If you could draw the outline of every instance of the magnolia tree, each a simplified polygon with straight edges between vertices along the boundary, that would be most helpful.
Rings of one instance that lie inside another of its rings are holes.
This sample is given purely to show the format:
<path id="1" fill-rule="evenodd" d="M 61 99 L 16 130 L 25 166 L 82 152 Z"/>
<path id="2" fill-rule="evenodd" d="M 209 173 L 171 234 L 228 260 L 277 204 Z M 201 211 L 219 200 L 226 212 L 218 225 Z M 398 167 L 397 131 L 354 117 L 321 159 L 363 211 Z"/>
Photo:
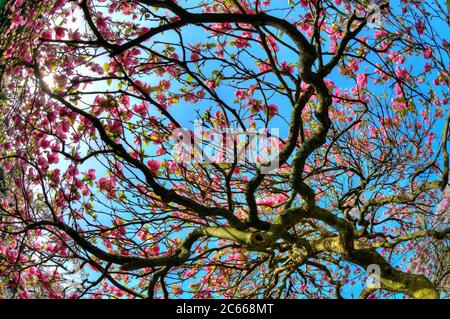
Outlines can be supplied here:
<path id="1" fill-rule="evenodd" d="M 450 81 L 448 12 L 444 1 L 409 1 L 378 2 L 334 0 L 213 0 L 193 1 L 171 0 L 9 0 L 1 36 L 0 165 L 2 173 L 0 216 L 0 276 L 6 289 L 13 290 L 13 296 L 64 298 L 166 298 L 183 297 L 206 298 L 446 298 L 449 287 L 449 208 L 447 139 L 449 135 L 448 101 Z"/>

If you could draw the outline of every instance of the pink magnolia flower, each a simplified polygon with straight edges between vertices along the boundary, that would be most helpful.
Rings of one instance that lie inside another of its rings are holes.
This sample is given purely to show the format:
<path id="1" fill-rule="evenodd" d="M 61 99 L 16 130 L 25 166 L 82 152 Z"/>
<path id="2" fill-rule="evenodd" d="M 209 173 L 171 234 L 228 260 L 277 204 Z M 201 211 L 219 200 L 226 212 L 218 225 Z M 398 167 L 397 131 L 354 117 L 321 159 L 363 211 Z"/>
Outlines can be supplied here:
<path id="1" fill-rule="evenodd" d="M 82 38 L 82 34 L 78 31 L 76 31 L 72 33 L 71 36 L 72 40 L 78 41 L 79 40 Z"/>
<path id="2" fill-rule="evenodd" d="M 294 72 L 294 68 L 285 61 L 284 60 L 281 64 L 281 67 L 282 71 L 289 72 L 287 73 L 293 74 Z"/>
<path id="3" fill-rule="evenodd" d="M 98 17 L 96 22 L 97 26 L 100 31 L 104 31 L 107 30 L 107 19 L 103 17 Z"/>
<path id="4" fill-rule="evenodd" d="M 268 114 L 270 118 L 271 118 L 277 114 L 278 114 L 279 108 L 278 110 L 278 106 L 274 104 L 270 104 L 268 107 Z"/>
<path id="5" fill-rule="evenodd" d="M 55 36 L 56 40 L 60 40 L 64 38 L 66 33 L 66 29 L 61 27 L 56 27 L 55 30 Z"/>
<path id="6" fill-rule="evenodd" d="M 422 35 L 423 34 L 426 27 L 425 26 L 425 25 L 422 20 L 418 20 L 420 21 L 417 21 L 415 25 L 419 35 Z"/>
<path id="7" fill-rule="evenodd" d="M 14 14 L 13 16 L 11 25 L 14 27 L 23 25 L 25 22 L 25 20 L 23 16 L 19 14 Z"/>
<path id="8" fill-rule="evenodd" d="M 47 155 L 48 163 L 51 164 L 55 164 L 59 162 L 58 155 L 58 153 L 48 153 Z"/>
<path id="9" fill-rule="evenodd" d="M 147 165 L 153 173 L 154 174 L 156 174 L 158 171 L 161 165 L 161 163 L 157 160 L 152 160 L 154 159 L 147 161 Z"/>
<path id="10" fill-rule="evenodd" d="M 358 72 L 359 70 L 359 65 L 357 61 L 355 60 L 353 60 L 347 64 L 347 67 L 354 72 Z"/>
<path id="11" fill-rule="evenodd" d="M 156 256 L 154 255 L 159 255 L 160 253 L 160 247 L 157 245 L 153 246 L 152 248 L 148 247 L 147 247 L 144 249 L 147 254 L 149 255 Z"/>
<path id="12" fill-rule="evenodd" d="M 134 106 L 133 109 L 133 110 L 141 116 L 144 117 L 147 115 L 148 105 L 147 103 L 143 101 L 143 102 L 139 104 Z"/>
<path id="13" fill-rule="evenodd" d="M 129 108 L 130 104 L 130 99 L 128 95 L 121 95 L 119 98 L 119 102 L 123 104 L 126 108 Z"/>
<path id="14" fill-rule="evenodd" d="M 51 288 L 49 295 L 50 298 L 55 299 L 60 299 L 59 295 L 52 289 Z"/>
<path id="15" fill-rule="evenodd" d="M 52 38 L 53 32 L 51 31 L 44 31 L 41 35 L 42 38 L 47 40 L 51 40 Z"/>
<path id="16" fill-rule="evenodd" d="M 396 68 L 396 76 L 400 79 L 402 80 L 407 78 L 409 75 L 408 71 L 405 68 L 398 66 Z"/>
<path id="17" fill-rule="evenodd" d="M 67 173 L 68 175 L 73 177 L 77 175 L 78 175 L 79 172 L 77 167 L 73 165 L 70 165 L 68 168 Z"/>
<path id="18" fill-rule="evenodd" d="M 48 167 L 48 162 L 43 156 L 39 156 L 37 162 L 40 167 L 44 168 Z"/>
<path id="19" fill-rule="evenodd" d="M 96 177 L 95 172 L 96 172 L 95 169 L 89 169 L 85 176 L 89 179 L 91 180 L 95 180 Z"/>
<path id="20" fill-rule="evenodd" d="M 368 82 L 367 79 L 367 74 L 358 74 L 357 77 L 357 83 L 359 88 L 362 89 L 366 88 Z"/>
<path id="21" fill-rule="evenodd" d="M 425 59 L 429 59 L 432 58 L 433 54 L 433 52 L 431 48 L 429 47 L 425 50 L 423 50 L 423 56 Z"/>
<path id="22" fill-rule="evenodd" d="M 63 7 L 64 7 L 66 0 L 60 0 L 56 1 L 56 2 L 52 10 L 52 11 L 56 11 L 62 8 Z"/>
<path id="23" fill-rule="evenodd" d="M 45 139 L 43 139 L 42 141 L 41 139 L 40 145 L 43 149 L 44 147 L 44 149 L 49 147 L 50 145 L 50 141 L 49 141 Z"/>
<path id="24" fill-rule="evenodd" d="M 210 89 L 212 90 L 216 88 L 216 84 L 215 81 L 210 80 L 206 80 L 208 81 L 205 81 L 205 85 Z"/>
<path id="25" fill-rule="evenodd" d="M 263 72 L 270 71 L 272 68 L 269 62 L 267 61 L 265 62 L 261 61 L 257 61 L 257 65 L 259 69 L 260 72 Z"/>
<path id="26" fill-rule="evenodd" d="M 247 95 L 247 92 L 244 90 L 240 89 L 235 92 L 235 96 L 238 101 L 241 101 L 245 99 Z"/>
<path id="27" fill-rule="evenodd" d="M 29 293 L 25 290 L 21 291 L 19 293 L 20 298 L 23 299 L 29 299 L 30 297 Z"/>
<path id="28" fill-rule="evenodd" d="M 80 296 L 78 294 L 74 292 L 75 293 L 71 293 L 71 296 L 70 294 L 69 299 L 76 299 Z"/>
<path id="29" fill-rule="evenodd" d="M 21 7 L 23 3 L 23 0 L 16 0 L 14 4 L 13 8 L 16 9 Z"/>
<path id="30" fill-rule="evenodd" d="M 98 185 L 99 189 L 102 190 L 111 191 L 115 186 L 115 182 L 110 179 L 106 178 L 101 178 L 100 180 L 99 178 Z"/>

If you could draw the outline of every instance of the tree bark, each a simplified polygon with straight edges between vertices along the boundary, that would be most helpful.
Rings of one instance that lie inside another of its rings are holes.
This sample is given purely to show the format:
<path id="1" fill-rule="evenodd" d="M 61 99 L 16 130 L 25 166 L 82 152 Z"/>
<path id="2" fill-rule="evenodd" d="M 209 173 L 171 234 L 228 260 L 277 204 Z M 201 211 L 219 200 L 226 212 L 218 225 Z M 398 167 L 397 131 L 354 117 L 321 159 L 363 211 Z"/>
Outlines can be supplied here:
<path id="1" fill-rule="evenodd" d="M 322 239 L 312 242 L 312 246 L 316 253 L 330 251 L 339 254 L 349 261 L 354 263 L 366 269 L 371 265 L 378 265 L 381 270 L 381 288 L 393 292 L 403 293 L 413 298 L 420 299 L 438 299 L 439 295 L 437 289 L 429 279 L 422 275 L 413 274 L 400 271 L 394 268 L 377 252 L 373 249 L 366 248 L 361 242 L 355 240 L 355 249 L 352 253 L 346 250 L 340 237 L 332 237 L 330 238 Z"/>

